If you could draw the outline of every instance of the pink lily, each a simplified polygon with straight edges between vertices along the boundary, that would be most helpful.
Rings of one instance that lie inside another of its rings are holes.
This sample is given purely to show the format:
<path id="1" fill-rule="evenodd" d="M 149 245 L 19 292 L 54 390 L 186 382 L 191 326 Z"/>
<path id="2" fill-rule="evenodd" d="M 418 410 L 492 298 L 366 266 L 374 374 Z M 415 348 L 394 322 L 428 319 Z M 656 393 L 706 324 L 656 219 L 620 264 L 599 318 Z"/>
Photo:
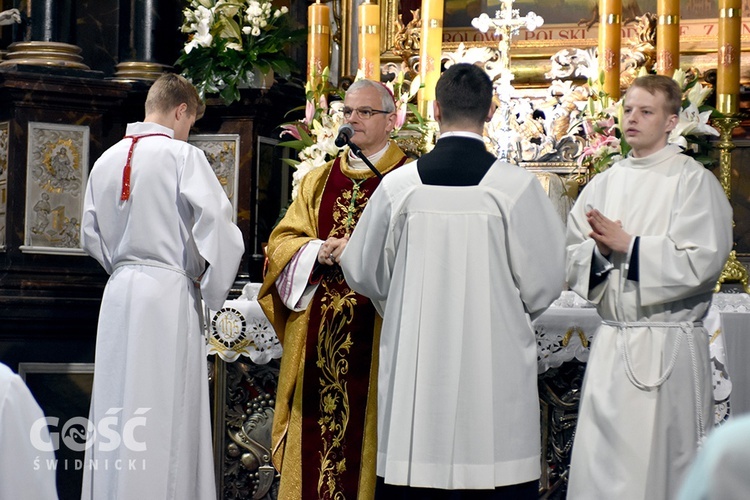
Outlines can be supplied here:
<path id="1" fill-rule="evenodd" d="M 305 118 L 303 122 L 308 125 L 311 124 L 314 118 L 316 110 L 315 105 L 312 101 L 308 100 L 306 101 Z"/>
<path id="2" fill-rule="evenodd" d="M 400 103 L 400 105 L 396 112 L 396 116 L 395 129 L 398 130 L 403 126 L 406 120 L 407 113 L 408 109 L 406 103 Z"/>
<path id="3" fill-rule="evenodd" d="M 614 135 L 616 128 L 614 117 L 610 117 L 599 121 L 597 125 L 604 133 L 608 135 Z"/>
<path id="4" fill-rule="evenodd" d="M 295 138 L 297 140 L 301 140 L 301 136 L 298 129 L 296 125 L 292 124 L 288 124 L 280 126 L 283 129 L 279 136 L 282 138 L 288 134 Z"/>

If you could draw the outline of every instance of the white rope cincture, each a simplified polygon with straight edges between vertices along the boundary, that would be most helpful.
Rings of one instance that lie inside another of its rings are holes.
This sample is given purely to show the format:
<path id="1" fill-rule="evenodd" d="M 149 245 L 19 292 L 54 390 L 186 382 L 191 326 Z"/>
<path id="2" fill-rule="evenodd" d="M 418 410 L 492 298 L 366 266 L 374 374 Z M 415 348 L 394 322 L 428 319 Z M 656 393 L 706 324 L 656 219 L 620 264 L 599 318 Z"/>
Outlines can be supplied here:
<path id="1" fill-rule="evenodd" d="M 189 279 L 194 283 L 199 283 L 199 279 L 189 274 L 183 269 L 158 262 L 149 260 L 126 260 L 116 263 L 113 267 L 113 271 L 119 268 L 127 266 L 143 266 L 159 268 L 172 271 L 181 274 Z"/>
<path id="2" fill-rule="evenodd" d="M 702 322 L 623 322 L 604 320 L 604 324 L 616 328 L 621 341 L 623 358 L 626 374 L 631 383 L 640 390 L 649 391 L 659 388 L 670 376 L 676 364 L 682 337 L 686 335 L 691 359 L 694 383 L 695 409 L 697 424 L 697 440 L 699 448 L 705 438 L 705 426 L 702 413 L 702 397 L 699 389 L 698 378 L 698 368 L 694 342 L 692 334 L 694 328 L 702 326 Z M 652 384 L 643 383 L 635 374 L 630 353 L 628 340 L 624 333 L 627 328 L 641 328 L 680 328 L 680 333 L 675 340 L 673 351 L 668 365 L 662 376 Z"/>
<path id="3" fill-rule="evenodd" d="M 698 449 L 701 448 L 706 436 L 705 425 L 703 421 L 702 408 L 702 399 L 701 392 L 698 385 L 698 368 L 693 337 L 692 335 L 688 335 L 688 344 L 692 363 L 694 382 L 696 414 L 698 427 L 697 428 L 697 441 Z"/>

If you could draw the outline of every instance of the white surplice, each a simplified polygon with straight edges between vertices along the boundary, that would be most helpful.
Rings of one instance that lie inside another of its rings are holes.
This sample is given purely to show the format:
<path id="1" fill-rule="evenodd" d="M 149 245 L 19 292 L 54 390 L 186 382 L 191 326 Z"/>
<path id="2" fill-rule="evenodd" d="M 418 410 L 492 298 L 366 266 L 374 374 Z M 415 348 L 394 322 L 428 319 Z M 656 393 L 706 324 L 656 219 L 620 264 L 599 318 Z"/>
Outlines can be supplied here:
<path id="1" fill-rule="evenodd" d="M 111 275 L 104 292 L 98 326 L 93 392 L 89 419 L 99 432 L 91 447 L 85 452 L 83 498 L 102 499 L 214 499 L 216 495 L 213 462 L 205 342 L 202 332 L 201 295 L 212 311 L 220 309 L 234 280 L 244 248 L 241 232 L 232 221 L 232 207 L 202 151 L 186 142 L 157 136 L 139 139 L 133 153 L 130 201 L 120 201 L 123 171 L 131 140 L 126 138 L 107 150 L 94 166 L 89 177 L 81 226 L 83 246 Z M 153 123 L 128 124 L 127 135 L 162 133 L 173 136 L 172 130 Z M 200 282 L 200 292 L 192 280 L 203 273 L 206 263 L 210 264 Z"/>
<path id="2" fill-rule="evenodd" d="M 449 489 L 484 489 L 536 480 L 540 475 L 540 437 L 536 342 L 530 319 L 542 313 L 560 293 L 564 282 L 564 239 L 562 223 L 536 177 L 521 168 L 496 161 L 477 186 L 452 187 L 421 184 L 416 161 L 388 175 L 371 198 L 340 260 L 349 286 L 377 302 L 384 316 L 380 347 L 378 407 L 378 451 L 377 474 L 390 484 Z"/>
<path id="3" fill-rule="evenodd" d="M 21 378 L 5 365 L 0 362 L 0 499 L 16 499 L 57 500 L 56 481 L 56 467 L 53 442 L 51 441 L 44 413 Z"/>
<path id="4" fill-rule="evenodd" d="M 713 174 L 693 159 L 681 154 L 678 146 L 669 146 L 645 158 L 628 157 L 594 178 L 581 193 L 569 216 L 567 270 L 569 286 L 583 297 L 594 303 L 605 324 L 597 331 L 586 370 L 573 453 L 568 499 L 592 499 L 653 500 L 673 498 L 703 432 L 712 424 L 711 411 L 713 402 L 708 339 L 704 328 L 692 324 L 702 319 L 710 304 L 713 289 L 732 246 L 731 209 L 723 189 Z M 595 207 L 608 218 L 621 221 L 624 231 L 640 238 L 638 263 L 639 282 L 626 279 L 630 264 L 623 254 L 613 253 L 612 268 L 605 281 L 589 291 L 589 276 L 595 244 L 584 213 Z"/>

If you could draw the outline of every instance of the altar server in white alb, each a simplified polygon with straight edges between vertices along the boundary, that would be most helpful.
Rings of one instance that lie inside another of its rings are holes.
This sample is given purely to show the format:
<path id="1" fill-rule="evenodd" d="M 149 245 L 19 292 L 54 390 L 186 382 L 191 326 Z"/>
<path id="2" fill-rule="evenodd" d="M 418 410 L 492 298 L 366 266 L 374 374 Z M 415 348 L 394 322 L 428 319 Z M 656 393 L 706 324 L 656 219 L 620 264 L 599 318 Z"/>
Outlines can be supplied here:
<path id="1" fill-rule="evenodd" d="M 14 499 L 57 500 L 56 479 L 56 463 L 53 442 L 50 437 L 45 415 L 24 381 L 7 366 L 0 362 L 0 499 Z"/>
<path id="2" fill-rule="evenodd" d="M 220 309 L 233 283 L 244 248 L 241 232 L 232 221 L 232 207 L 203 152 L 186 142 L 192 125 L 205 108 L 193 86 L 179 75 L 167 74 L 153 83 L 146 100 L 144 122 L 128 124 L 126 137 L 104 153 L 94 166 L 88 179 L 82 224 L 82 240 L 85 250 L 111 274 L 105 288 L 99 317 L 90 420 L 96 431 L 86 438 L 94 443 L 86 450 L 82 499 L 212 499 L 216 498 L 209 406 L 205 340 L 202 334 L 201 296 L 212 310 Z"/>
<path id="3" fill-rule="evenodd" d="M 628 157 L 592 179 L 579 196 L 568 219 L 567 275 L 570 288 L 595 305 L 604 323 L 596 333 L 586 371 L 571 464 L 569 499 L 655 500 L 673 498 L 701 440 L 712 425 L 713 400 L 708 338 L 701 322 L 710 305 L 713 289 L 732 246 L 732 212 L 724 191 L 714 175 L 675 146 L 667 144 L 669 132 L 677 125 L 682 98 L 680 88 L 670 77 L 651 75 L 637 78 L 625 96 L 622 130 L 632 150 Z"/>
<path id="4" fill-rule="evenodd" d="M 542 312 L 560 295 L 564 282 L 564 231 L 559 217 L 536 177 L 522 168 L 499 161 L 486 150 L 482 137 L 484 123 L 492 117 L 492 83 L 481 67 L 457 63 L 444 72 L 437 83 L 434 113 L 442 134 L 432 152 L 388 175 L 372 196 L 340 259 L 344 275 L 353 289 L 373 299 L 383 316 L 378 384 L 378 423 L 377 498 L 432 498 L 449 490 L 465 490 L 464 495 L 503 495 L 517 499 L 537 499 L 540 473 L 540 420 L 537 387 L 537 348 L 531 320 Z"/>

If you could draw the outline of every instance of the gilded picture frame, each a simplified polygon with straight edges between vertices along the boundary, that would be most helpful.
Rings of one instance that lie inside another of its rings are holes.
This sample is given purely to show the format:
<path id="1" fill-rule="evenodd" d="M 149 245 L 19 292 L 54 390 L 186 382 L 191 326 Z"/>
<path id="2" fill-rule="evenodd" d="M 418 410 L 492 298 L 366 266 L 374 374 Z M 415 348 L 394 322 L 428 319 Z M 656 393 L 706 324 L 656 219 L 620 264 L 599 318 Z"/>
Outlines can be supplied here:
<path id="1" fill-rule="evenodd" d="M 35 122 L 28 122 L 27 166 L 24 245 L 19 248 L 25 253 L 72 255 L 85 255 L 80 242 L 80 223 L 83 211 L 83 200 L 89 168 L 89 127 L 85 126 Z"/>

